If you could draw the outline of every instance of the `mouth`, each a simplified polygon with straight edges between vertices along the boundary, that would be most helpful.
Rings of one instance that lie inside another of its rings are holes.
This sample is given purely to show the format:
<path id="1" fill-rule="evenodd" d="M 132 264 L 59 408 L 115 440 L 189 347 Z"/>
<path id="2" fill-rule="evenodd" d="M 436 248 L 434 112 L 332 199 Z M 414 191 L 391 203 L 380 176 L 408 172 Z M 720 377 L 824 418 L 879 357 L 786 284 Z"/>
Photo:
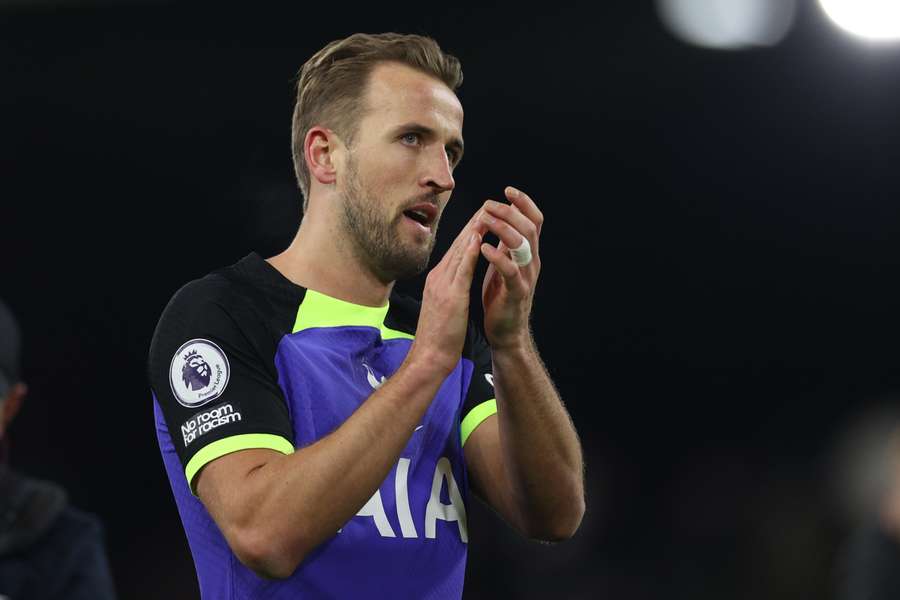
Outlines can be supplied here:
<path id="1" fill-rule="evenodd" d="M 429 203 L 419 203 L 403 211 L 404 218 L 413 222 L 426 231 L 431 231 L 431 228 L 437 217 L 437 207 Z"/>

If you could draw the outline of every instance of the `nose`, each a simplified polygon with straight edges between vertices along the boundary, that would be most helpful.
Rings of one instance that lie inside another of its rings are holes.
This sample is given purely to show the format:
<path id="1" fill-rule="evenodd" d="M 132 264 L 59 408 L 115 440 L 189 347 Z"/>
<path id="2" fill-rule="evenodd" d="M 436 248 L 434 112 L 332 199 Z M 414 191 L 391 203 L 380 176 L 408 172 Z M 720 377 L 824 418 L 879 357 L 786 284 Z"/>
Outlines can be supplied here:
<path id="1" fill-rule="evenodd" d="M 446 152 L 443 147 L 438 146 L 435 150 L 427 153 L 427 161 L 421 182 L 423 185 L 432 189 L 437 193 L 451 191 L 455 186 L 450 160 Z"/>

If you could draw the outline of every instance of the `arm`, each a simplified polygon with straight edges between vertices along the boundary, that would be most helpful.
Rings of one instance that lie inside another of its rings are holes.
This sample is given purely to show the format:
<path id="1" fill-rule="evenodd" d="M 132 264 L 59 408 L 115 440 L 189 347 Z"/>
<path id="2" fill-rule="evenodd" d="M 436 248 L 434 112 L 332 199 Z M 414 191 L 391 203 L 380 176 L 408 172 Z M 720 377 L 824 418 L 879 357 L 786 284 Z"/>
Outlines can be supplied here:
<path id="1" fill-rule="evenodd" d="M 423 360 L 410 356 L 397 372 L 366 400 L 355 413 L 336 430 L 313 444 L 288 455 L 262 449 L 246 450 L 226 455 L 207 464 L 197 477 L 197 493 L 240 561 L 262 576 L 281 578 L 289 576 L 308 552 L 333 535 L 361 508 L 385 479 L 447 374 Z"/>
<path id="2" fill-rule="evenodd" d="M 493 353 L 493 370 L 498 412 L 477 427 L 467 440 L 465 452 L 475 491 L 489 503 L 508 522 L 523 535 L 534 539 L 558 541 L 571 537 L 578 528 L 584 511 L 583 472 L 582 452 L 574 427 L 533 345 L 518 350 Z"/>
<path id="3" fill-rule="evenodd" d="M 571 537 L 578 528 L 585 509 L 582 452 L 573 424 L 535 348 L 528 326 L 534 289 L 540 269 L 538 249 L 543 216 L 528 195 L 506 188 L 512 205 L 489 202 L 484 207 L 494 219 L 485 225 L 501 239 L 497 249 L 484 243 L 481 250 L 490 263 L 484 282 L 485 330 L 492 348 L 493 377 L 498 411 L 471 434 L 464 449 L 476 491 L 515 528 L 530 537 L 547 540 L 559 540 Z M 523 235 L 528 238 L 534 258 L 529 265 L 520 267 L 511 260 L 503 248 L 520 246 Z"/>
<path id="4" fill-rule="evenodd" d="M 426 279 L 416 337 L 404 363 L 391 378 L 368 398 L 340 427 L 311 445 L 285 456 L 269 450 L 244 450 L 223 456 L 207 464 L 197 477 L 197 493 L 240 561 L 262 576 L 287 578 L 310 551 L 332 536 L 357 513 L 385 479 L 435 395 L 442 382 L 458 363 L 467 328 L 469 295 L 482 229 L 474 217 Z"/>

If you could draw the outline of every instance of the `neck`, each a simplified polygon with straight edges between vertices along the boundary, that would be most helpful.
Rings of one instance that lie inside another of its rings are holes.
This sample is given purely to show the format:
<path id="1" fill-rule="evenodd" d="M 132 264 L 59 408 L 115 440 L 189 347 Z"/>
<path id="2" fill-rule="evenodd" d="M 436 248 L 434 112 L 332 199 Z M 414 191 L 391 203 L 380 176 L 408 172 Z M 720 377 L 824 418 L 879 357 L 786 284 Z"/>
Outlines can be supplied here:
<path id="1" fill-rule="evenodd" d="M 336 216 L 331 216 L 320 210 L 318 214 L 308 213 L 302 221 L 298 231 L 290 246 L 283 252 L 266 260 L 289 280 L 298 285 L 355 304 L 380 307 L 387 304 L 394 282 L 383 282 L 355 254 Z M 314 203 L 310 202 L 308 207 L 312 210 Z"/>

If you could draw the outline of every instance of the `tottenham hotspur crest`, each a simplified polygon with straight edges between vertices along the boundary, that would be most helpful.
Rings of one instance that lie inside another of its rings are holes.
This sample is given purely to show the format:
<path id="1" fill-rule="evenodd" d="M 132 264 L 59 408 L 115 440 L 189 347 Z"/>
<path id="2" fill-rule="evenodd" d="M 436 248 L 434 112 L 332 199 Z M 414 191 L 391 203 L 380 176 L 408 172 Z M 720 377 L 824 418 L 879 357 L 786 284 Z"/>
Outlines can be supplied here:
<path id="1" fill-rule="evenodd" d="M 182 345 L 173 357 L 170 367 L 170 383 L 173 394 L 179 403 L 188 408 L 198 407 L 213 400 L 222 394 L 228 382 L 230 371 L 230 366 L 224 353 L 218 345 L 206 339 L 193 339 Z"/>

